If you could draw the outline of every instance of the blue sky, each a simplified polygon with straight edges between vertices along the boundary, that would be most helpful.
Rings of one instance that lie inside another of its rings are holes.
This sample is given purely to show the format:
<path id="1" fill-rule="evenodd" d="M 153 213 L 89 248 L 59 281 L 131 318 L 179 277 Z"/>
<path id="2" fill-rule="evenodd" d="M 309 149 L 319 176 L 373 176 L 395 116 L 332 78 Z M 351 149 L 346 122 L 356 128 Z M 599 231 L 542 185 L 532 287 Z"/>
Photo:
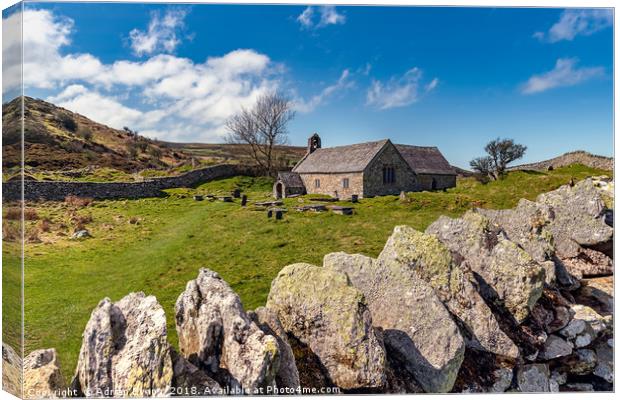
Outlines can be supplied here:
<path id="1" fill-rule="evenodd" d="M 549 158 L 567 151 L 582 149 L 609 156 L 613 153 L 613 31 L 611 10 L 596 9 L 367 7 L 191 5 L 76 3 L 27 3 L 24 15 L 25 33 L 24 74 L 25 94 L 50 101 L 115 127 L 129 126 L 151 137 L 168 140 L 218 142 L 225 138 L 224 120 L 243 106 L 250 106 L 259 94 L 276 89 L 292 97 L 298 114 L 290 126 L 290 144 L 303 145 L 311 132 L 319 132 L 325 146 L 388 138 L 397 143 L 438 146 L 451 163 L 466 168 L 469 160 L 481 154 L 484 144 L 495 137 L 509 137 L 529 147 L 524 162 Z M 3 88 L 3 102 L 15 94 L 10 78 Z M 20 15 L 5 11 L 5 23 Z M 11 70 L 11 62 L 5 60 L 5 81 Z M 11 47 L 4 44 L 5 59 Z"/>

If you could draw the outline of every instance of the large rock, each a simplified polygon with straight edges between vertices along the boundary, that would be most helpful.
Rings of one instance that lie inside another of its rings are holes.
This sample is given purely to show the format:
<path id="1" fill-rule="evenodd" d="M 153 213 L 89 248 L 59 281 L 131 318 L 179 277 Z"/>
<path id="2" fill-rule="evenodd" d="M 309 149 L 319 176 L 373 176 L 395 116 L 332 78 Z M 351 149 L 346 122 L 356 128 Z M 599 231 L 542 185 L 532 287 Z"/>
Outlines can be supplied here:
<path id="1" fill-rule="evenodd" d="M 66 389 L 65 379 L 62 375 L 60 367 L 55 349 L 47 349 L 43 350 L 37 350 L 32 352 L 24 358 L 24 395 L 28 398 L 53 398 L 62 397 L 62 391 Z"/>
<path id="2" fill-rule="evenodd" d="M 279 368 L 276 375 L 276 383 L 278 388 L 288 388 L 295 389 L 300 386 L 300 382 L 298 370 L 295 363 L 295 359 L 293 351 L 288 341 L 287 335 L 278 318 L 275 312 L 264 307 L 259 307 L 254 311 L 247 314 L 259 327 L 264 332 L 276 338 L 277 339 L 280 358 Z"/>
<path id="3" fill-rule="evenodd" d="M 178 298 L 175 306 L 176 328 L 179 340 L 179 349 L 182 355 L 191 362 L 217 376 L 221 384 L 229 385 L 236 390 L 240 388 L 250 393 L 256 389 L 274 385 L 279 363 L 278 344 L 276 338 L 263 332 L 246 314 L 238 296 L 218 274 L 203 267 L 199 273 L 197 279 L 188 282 L 185 290 Z"/>
<path id="4" fill-rule="evenodd" d="M 272 283 L 266 307 L 275 312 L 288 335 L 295 338 L 309 349 L 318 358 L 332 382 L 343 389 L 370 388 L 379 388 L 385 384 L 385 351 L 380 340 L 375 334 L 372 324 L 371 315 L 363 294 L 351 285 L 346 275 L 338 272 L 303 263 L 289 265 L 282 269 Z"/>
<path id="5" fill-rule="evenodd" d="M 613 276 L 609 276 L 605 277 L 584 279 L 580 288 L 574 295 L 576 303 L 586 305 L 592 308 L 598 313 L 605 316 L 613 314 L 614 304 L 614 280 Z"/>
<path id="6" fill-rule="evenodd" d="M 539 353 L 538 357 L 542 360 L 549 360 L 566 356 L 571 354 L 573 350 L 573 345 L 569 342 L 563 339 L 556 335 L 550 335 L 544 345 L 543 350 Z"/>
<path id="7" fill-rule="evenodd" d="M 170 347 L 167 340 L 166 320 L 164 310 L 153 296 L 145 296 L 142 292 L 129 294 L 114 304 L 107 297 L 99 303 L 92 313 L 84 331 L 82 344 L 73 384 L 78 391 L 87 396 L 147 397 L 154 396 L 164 396 L 169 394 L 173 374 Z"/>
<path id="8" fill-rule="evenodd" d="M 558 257 L 563 258 L 577 257 L 581 251 L 583 246 L 597 246 L 611 241 L 613 237 L 613 229 L 605 223 L 604 209 L 605 205 L 600 192 L 590 178 L 577 183 L 573 186 L 565 185 L 551 192 L 542 194 L 537 197 L 537 202 L 553 208 L 554 216 L 549 226 L 553 236 Z"/>
<path id="9" fill-rule="evenodd" d="M 429 284 L 449 310 L 465 328 L 471 345 L 475 348 L 512 358 L 518 357 L 519 350 L 502 330 L 490 309 L 477 291 L 477 283 L 472 273 L 464 267 L 454 263 L 450 251 L 434 236 L 425 234 L 407 226 L 396 226 L 378 258 L 378 263 L 390 266 L 397 271 L 403 268 L 413 269 L 419 277 Z"/>
<path id="10" fill-rule="evenodd" d="M 451 390 L 463 358 L 465 348 L 463 338 L 448 312 L 427 282 L 419 277 L 415 269 L 399 263 L 387 261 L 387 252 L 382 263 L 361 255 L 349 255 L 345 253 L 333 253 L 324 256 L 324 267 L 329 270 L 345 273 L 350 279 L 352 284 L 363 292 L 373 316 L 373 325 L 382 328 L 388 356 L 407 369 L 427 392 L 447 392 Z"/>
<path id="11" fill-rule="evenodd" d="M 613 351 L 613 347 L 606 341 L 605 341 L 598 344 L 595 349 L 597 361 L 594 371 L 594 375 L 598 376 L 610 383 L 613 383 L 614 374 Z"/>
<path id="12" fill-rule="evenodd" d="M 221 395 L 226 393 L 217 382 L 204 371 L 200 369 L 188 361 L 175 350 L 171 347 L 171 357 L 173 365 L 173 377 L 172 382 L 173 394 L 177 396 L 196 396 Z"/>
<path id="13" fill-rule="evenodd" d="M 498 231 L 485 216 L 472 212 L 467 212 L 463 217 L 455 219 L 442 216 L 427 228 L 427 233 L 436 235 L 443 244 L 459 258 L 463 260 L 481 280 L 482 292 L 489 300 L 501 300 L 517 322 L 523 322 L 541 295 L 545 279 L 545 272 L 543 267 L 529 256 L 525 251 L 516 244 L 505 237 L 503 231 Z"/>
<path id="14" fill-rule="evenodd" d="M 22 397 L 22 358 L 15 352 L 13 348 L 2 341 L 2 389 L 18 397 Z"/>

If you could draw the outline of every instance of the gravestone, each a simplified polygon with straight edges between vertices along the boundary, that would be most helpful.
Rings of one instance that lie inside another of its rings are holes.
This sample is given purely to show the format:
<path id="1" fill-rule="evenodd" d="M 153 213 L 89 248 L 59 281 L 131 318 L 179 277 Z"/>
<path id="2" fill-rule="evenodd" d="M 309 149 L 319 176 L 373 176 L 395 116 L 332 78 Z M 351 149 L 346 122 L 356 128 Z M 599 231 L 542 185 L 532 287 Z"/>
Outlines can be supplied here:
<path id="1" fill-rule="evenodd" d="M 358 196 L 357 194 L 353 194 L 351 197 L 351 202 L 353 203 L 357 203 L 358 201 Z"/>
<path id="2" fill-rule="evenodd" d="M 247 205 L 247 195 L 244 194 L 241 199 L 241 206 L 244 207 Z"/>
<path id="3" fill-rule="evenodd" d="M 237 188 L 233 190 L 232 195 L 235 198 L 240 198 L 241 196 L 241 190 Z"/>
<path id="4" fill-rule="evenodd" d="M 283 211 L 278 209 L 278 210 L 275 211 L 275 219 L 277 220 L 281 220 L 283 217 Z"/>
<path id="5" fill-rule="evenodd" d="M 203 200 L 203 196 L 201 195 L 194 195 L 193 197 L 195 201 L 201 201 Z"/>
<path id="6" fill-rule="evenodd" d="M 271 218 L 273 214 L 273 210 L 268 210 L 267 213 L 267 218 Z"/>

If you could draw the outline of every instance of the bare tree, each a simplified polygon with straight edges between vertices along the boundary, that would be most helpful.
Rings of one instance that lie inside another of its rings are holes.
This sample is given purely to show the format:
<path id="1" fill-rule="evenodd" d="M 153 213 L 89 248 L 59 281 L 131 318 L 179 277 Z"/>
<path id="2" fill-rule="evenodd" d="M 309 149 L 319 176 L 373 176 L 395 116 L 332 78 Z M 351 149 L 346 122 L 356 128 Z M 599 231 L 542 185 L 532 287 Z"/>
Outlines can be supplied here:
<path id="1" fill-rule="evenodd" d="M 473 170 L 477 172 L 478 178 L 483 183 L 487 182 L 492 175 L 492 168 L 493 161 L 491 157 L 487 156 L 483 157 L 479 157 L 474 159 L 470 161 L 470 165 Z"/>
<path id="2" fill-rule="evenodd" d="M 516 143 L 511 139 L 502 139 L 498 138 L 488 143 L 485 147 L 488 156 L 476 158 L 470 162 L 471 167 L 482 174 L 486 173 L 490 177 L 496 180 L 504 176 L 508 164 L 518 159 L 522 158 L 528 147 Z"/>
<path id="3" fill-rule="evenodd" d="M 286 144 L 288 137 L 288 123 L 294 118 L 295 113 L 292 109 L 292 100 L 278 92 L 272 92 L 259 97 L 253 107 L 249 109 L 243 109 L 227 121 L 226 125 L 229 132 L 228 143 L 241 143 L 247 145 L 249 154 L 252 158 L 267 175 L 275 175 L 275 166 L 276 156 L 274 152 L 275 146 Z"/>

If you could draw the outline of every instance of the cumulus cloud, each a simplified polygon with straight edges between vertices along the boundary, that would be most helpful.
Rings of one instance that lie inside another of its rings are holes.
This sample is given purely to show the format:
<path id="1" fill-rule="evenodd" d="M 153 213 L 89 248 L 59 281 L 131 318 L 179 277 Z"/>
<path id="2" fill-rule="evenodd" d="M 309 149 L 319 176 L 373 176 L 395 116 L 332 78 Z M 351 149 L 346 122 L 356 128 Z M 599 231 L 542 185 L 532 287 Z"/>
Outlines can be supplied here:
<path id="1" fill-rule="evenodd" d="M 562 13 L 559 20 L 546 32 L 536 32 L 533 36 L 542 41 L 547 41 L 553 43 L 564 40 L 570 41 L 579 35 L 587 36 L 613 25 L 613 17 L 612 10 L 608 9 L 569 9 Z"/>
<path id="2" fill-rule="evenodd" d="M 338 13 L 335 6 L 326 5 L 315 7 L 309 6 L 297 17 L 297 21 L 299 22 L 303 29 L 314 29 L 323 28 L 330 25 L 344 24 L 346 21 L 346 17 L 344 14 Z"/>
<path id="3" fill-rule="evenodd" d="M 439 81 L 435 78 L 422 87 L 422 72 L 419 68 L 414 67 L 401 76 L 395 76 L 384 82 L 373 80 L 370 87 L 367 92 L 366 103 L 367 105 L 376 107 L 382 110 L 398 107 L 402 107 L 417 102 L 422 94 L 428 93 L 435 89 Z M 421 86 L 423 93 L 421 93 Z"/>
<path id="4" fill-rule="evenodd" d="M 300 98 L 294 99 L 294 108 L 298 111 L 304 113 L 311 112 L 319 106 L 324 103 L 332 96 L 354 87 L 355 83 L 351 79 L 351 75 L 349 70 L 345 69 L 341 74 L 337 82 L 324 88 L 320 93 L 311 97 L 310 99 L 306 100 Z"/>
<path id="5" fill-rule="evenodd" d="M 180 43 L 179 34 L 180 30 L 184 27 L 184 20 L 187 14 L 187 10 L 183 9 L 169 9 L 163 16 L 158 12 L 153 12 L 148 27 L 146 31 L 134 29 L 129 33 L 129 38 L 131 43 L 131 47 L 136 55 L 140 56 L 153 54 L 157 52 L 163 52 L 172 53 Z"/>
<path id="6" fill-rule="evenodd" d="M 600 77 L 604 75 L 604 67 L 577 67 L 578 58 L 561 58 L 556 61 L 555 68 L 550 71 L 530 77 L 528 81 L 521 87 L 522 94 L 532 94 L 541 92 L 558 87 L 572 86 L 594 78 Z"/>

